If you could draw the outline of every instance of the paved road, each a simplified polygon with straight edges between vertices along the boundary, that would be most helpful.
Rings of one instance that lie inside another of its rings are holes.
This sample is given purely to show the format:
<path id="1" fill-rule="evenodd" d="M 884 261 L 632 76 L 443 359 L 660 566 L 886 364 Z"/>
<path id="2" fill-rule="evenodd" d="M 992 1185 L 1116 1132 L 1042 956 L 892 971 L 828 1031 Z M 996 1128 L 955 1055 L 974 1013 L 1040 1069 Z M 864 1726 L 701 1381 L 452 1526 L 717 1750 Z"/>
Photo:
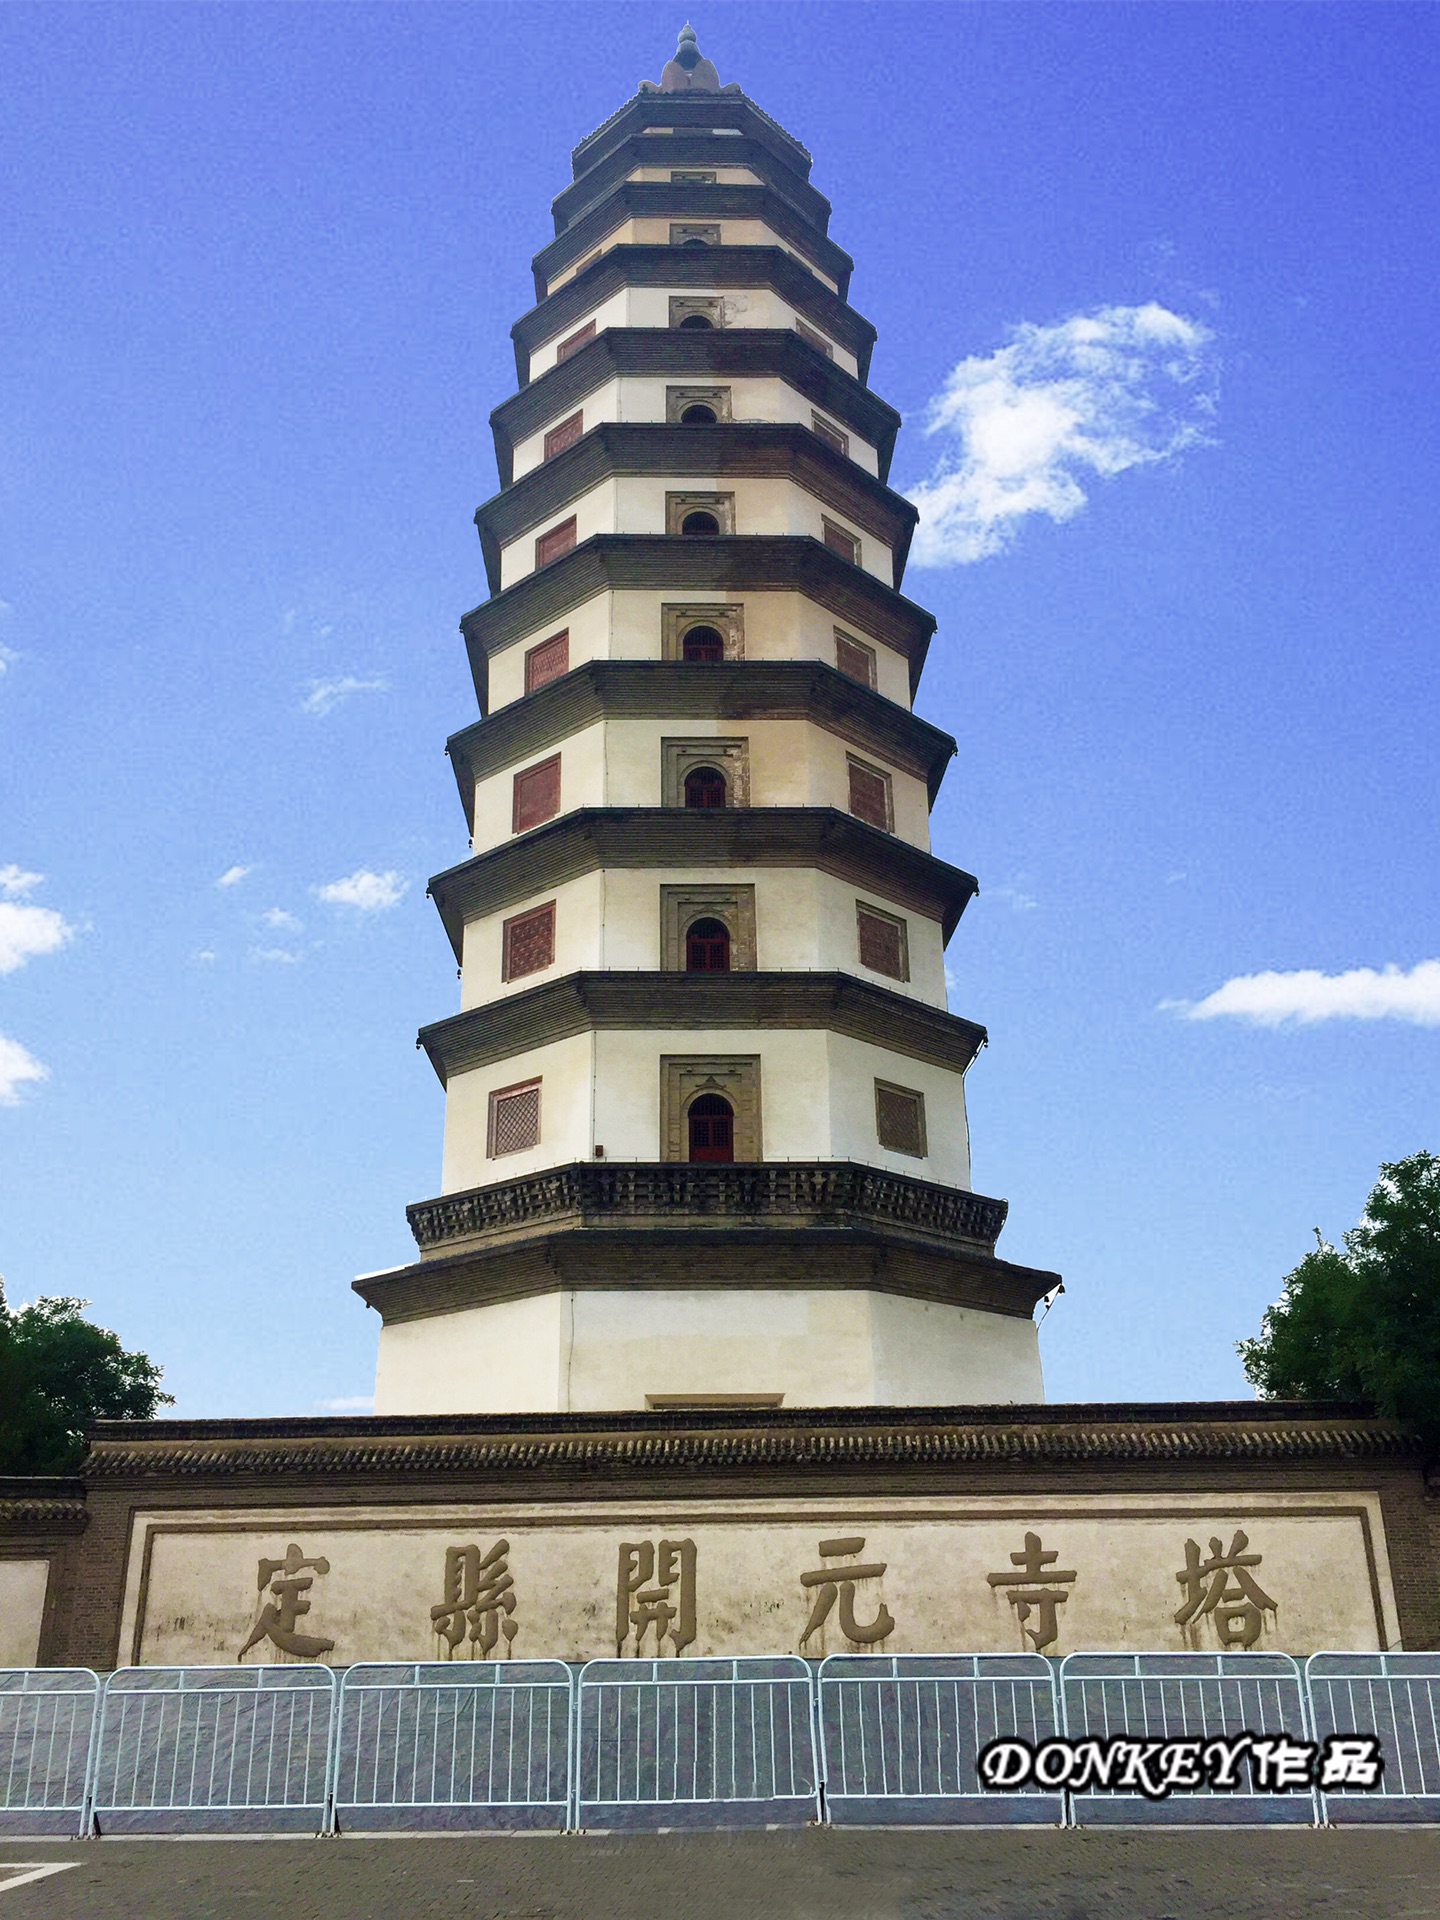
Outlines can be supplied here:
<path id="1" fill-rule="evenodd" d="M 806 1832 L 720 1835 L 520 1836 L 262 1841 L 110 1839 L 87 1843 L 0 1841 L 0 1920 L 416 1920 L 761 1920 L 1440 1920 L 1440 1830 L 1111 1833 L 1058 1832 Z M 23 1870 L 9 1863 L 78 1862 L 68 1871 L 4 1889 Z"/>

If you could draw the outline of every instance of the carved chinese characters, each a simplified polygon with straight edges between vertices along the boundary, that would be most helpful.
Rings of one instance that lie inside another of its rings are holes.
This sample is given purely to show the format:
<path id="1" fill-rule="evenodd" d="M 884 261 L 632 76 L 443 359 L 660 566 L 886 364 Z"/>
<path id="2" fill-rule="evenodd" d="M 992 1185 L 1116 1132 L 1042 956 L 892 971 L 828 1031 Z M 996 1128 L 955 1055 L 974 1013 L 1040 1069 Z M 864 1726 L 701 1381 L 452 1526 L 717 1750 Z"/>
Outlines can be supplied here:
<path id="1" fill-rule="evenodd" d="M 1051 1569 L 1058 1556 L 1058 1550 L 1043 1550 L 1040 1535 L 1027 1531 L 1022 1552 L 1009 1554 L 1012 1565 L 1021 1571 L 987 1573 L 986 1580 L 994 1589 L 1006 1588 L 1023 1635 L 1039 1653 L 1055 1643 L 1059 1636 L 1058 1609 L 1069 1597 L 1066 1587 L 1078 1578 L 1076 1570 Z M 1036 1625 L 1029 1624 L 1033 1613 Z"/>
<path id="2" fill-rule="evenodd" d="M 446 1549 L 442 1603 L 431 1607 L 430 1616 L 436 1632 L 446 1646 L 446 1658 L 455 1658 L 463 1640 L 467 1641 L 471 1657 L 488 1658 L 503 1637 L 502 1658 L 507 1656 L 516 1634 L 514 1582 L 508 1568 L 509 1540 L 499 1539 L 482 1559 L 478 1545 L 453 1546 Z"/>
<path id="3" fill-rule="evenodd" d="M 1249 1544 L 1247 1533 L 1238 1529 L 1234 1532 L 1229 1553 L 1223 1553 L 1219 1537 L 1211 1537 L 1209 1558 L 1201 1562 L 1199 1544 L 1193 1539 L 1185 1540 L 1185 1568 L 1175 1576 L 1187 1596 L 1173 1617 L 1192 1645 L 1199 1646 L 1198 1628 L 1207 1615 L 1213 1620 L 1221 1648 L 1252 1648 L 1260 1637 L 1265 1612 L 1276 1614 L 1278 1604 L 1263 1591 L 1249 1570 L 1260 1565 L 1262 1555 L 1245 1551 Z"/>
<path id="4" fill-rule="evenodd" d="M 305 1557 L 299 1544 L 290 1544 L 283 1559 L 259 1559 L 257 1587 L 262 1596 L 268 1589 L 269 1597 L 262 1603 L 252 1631 L 237 1655 L 237 1661 L 263 1640 L 268 1640 L 277 1648 L 298 1658 L 314 1659 L 334 1649 L 334 1640 L 296 1632 L 297 1619 L 310 1611 L 309 1589 L 313 1586 L 313 1576 L 329 1573 L 329 1561 L 324 1557 Z"/>
<path id="5" fill-rule="evenodd" d="M 650 1653 L 663 1655 L 667 1636 L 673 1653 L 680 1654 L 696 1639 L 696 1544 L 691 1538 L 677 1541 L 662 1539 L 657 1548 L 653 1542 L 623 1543 L 619 1549 L 615 1631 L 617 1657 L 624 1654 L 633 1632 L 632 1650 L 637 1657 L 646 1652 L 646 1633 L 654 1633 Z"/>
<path id="6" fill-rule="evenodd" d="M 815 1591 L 808 1621 L 800 1636 L 800 1651 L 807 1651 L 806 1643 L 821 1629 L 839 1597 L 838 1626 L 845 1639 L 858 1647 L 880 1646 L 892 1632 L 895 1622 L 882 1600 L 872 1622 L 858 1623 L 855 1612 L 855 1587 L 858 1580 L 877 1579 L 886 1572 L 885 1563 L 857 1564 L 850 1558 L 861 1553 L 866 1545 L 863 1535 L 820 1541 L 819 1554 L 822 1561 L 830 1559 L 834 1564 L 800 1575 L 801 1586 Z"/>

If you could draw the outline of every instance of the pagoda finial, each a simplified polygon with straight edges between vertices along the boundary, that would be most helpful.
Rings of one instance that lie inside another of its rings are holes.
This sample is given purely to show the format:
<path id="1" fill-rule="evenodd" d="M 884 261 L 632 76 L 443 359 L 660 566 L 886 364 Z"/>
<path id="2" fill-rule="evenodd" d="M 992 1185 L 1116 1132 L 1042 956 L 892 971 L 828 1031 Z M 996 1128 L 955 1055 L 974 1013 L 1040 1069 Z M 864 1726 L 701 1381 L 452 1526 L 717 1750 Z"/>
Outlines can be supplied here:
<path id="1" fill-rule="evenodd" d="M 687 22 L 679 34 L 675 55 L 667 64 L 662 75 L 661 92 L 692 91 L 718 92 L 720 88 L 717 72 L 712 62 L 701 55 L 694 27 Z"/>

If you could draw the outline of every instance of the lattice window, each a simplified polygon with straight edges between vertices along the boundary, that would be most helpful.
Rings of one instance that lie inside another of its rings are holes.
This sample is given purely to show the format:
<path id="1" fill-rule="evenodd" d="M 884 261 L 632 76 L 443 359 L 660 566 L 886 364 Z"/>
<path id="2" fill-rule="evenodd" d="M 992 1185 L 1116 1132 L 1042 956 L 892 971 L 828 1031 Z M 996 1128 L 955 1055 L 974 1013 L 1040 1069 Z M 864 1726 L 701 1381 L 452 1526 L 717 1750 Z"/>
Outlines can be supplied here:
<path id="1" fill-rule="evenodd" d="M 822 538 L 825 546 L 852 564 L 858 566 L 861 560 L 861 551 L 859 538 L 828 518 L 822 516 Z"/>
<path id="2" fill-rule="evenodd" d="M 923 1158 L 927 1156 L 924 1099 L 923 1093 L 876 1080 L 875 1087 L 877 1141 L 883 1148 L 912 1157 Z"/>
<path id="3" fill-rule="evenodd" d="M 849 449 L 849 436 L 834 425 L 821 414 L 812 412 L 812 429 L 823 442 L 840 454 L 848 457 Z"/>
<path id="4" fill-rule="evenodd" d="M 848 761 L 849 789 L 849 811 L 858 818 L 885 831 L 892 830 L 891 782 L 888 775 L 851 757 Z"/>
<path id="5" fill-rule="evenodd" d="M 576 443 L 583 435 L 583 408 L 575 412 L 546 433 L 544 440 L 544 460 L 549 460 Z"/>
<path id="6" fill-rule="evenodd" d="M 512 831 L 521 833 L 555 816 L 559 812 L 561 784 L 561 755 L 556 755 L 513 776 Z"/>
<path id="7" fill-rule="evenodd" d="M 537 538 L 535 544 L 535 562 L 537 569 L 557 560 L 576 546 L 577 530 L 576 517 L 572 515 L 568 519 Z"/>
<path id="8" fill-rule="evenodd" d="M 877 683 L 876 656 L 874 649 L 836 629 L 834 633 L 837 669 L 861 684 L 874 689 Z"/>
<path id="9" fill-rule="evenodd" d="M 558 345 L 556 357 L 557 365 L 562 363 L 590 342 L 596 336 L 596 321 L 592 318 Z"/>
<path id="10" fill-rule="evenodd" d="M 525 692 L 531 694 L 549 682 L 564 675 L 569 669 L 569 636 L 567 628 L 525 652 Z"/>
<path id="11" fill-rule="evenodd" d="M 553 964 L 555 956 L 556 905 L 553 901 L 506 920 L 502 929 L 503 958 L 502 977 L 508 981 L 548 968 Z"/>
<path id="12" fill-rule="evenodd" d="M 908 980 L 907 926 L 903 921 L 857 901 L 858 952 L 861 964 L 874 971 L 898 980 Z"/>
<path id="13" fill-rule="evenodd" d="M 535 1080 L 491 1093 L 489 1105 L 488 1156 L 493 1158 L 534 1148 L 540 1142 L 541 1080 Z"/>
<path id="14" fill-rule="evenodd" d="M 797 316 L 795 323 L 795 330 L 800 337 L 827 357 L 833 358 L 834 350 L 832 345 L 827 339 Z"/>

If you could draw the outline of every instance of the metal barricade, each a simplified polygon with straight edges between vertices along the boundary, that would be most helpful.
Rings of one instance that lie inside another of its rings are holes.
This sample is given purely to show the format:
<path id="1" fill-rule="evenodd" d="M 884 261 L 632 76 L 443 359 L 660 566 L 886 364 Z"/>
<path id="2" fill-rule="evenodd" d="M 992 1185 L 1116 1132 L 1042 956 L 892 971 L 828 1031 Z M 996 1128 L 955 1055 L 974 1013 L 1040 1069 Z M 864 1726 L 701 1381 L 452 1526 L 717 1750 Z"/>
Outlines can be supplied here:
<path id="1" fill-rule="evenodd" d="M 1247 1732 L 1261 1738 L 1282 1735 L 1304 1742 L 1308 1727 L 1301 1671 L 1295 1659 L 1280 1653 L 1073 1653 L 1061 1661 L 1060 1686 L 1065 1732 L 1071 1742 L 1119 1736 L 1140 1740 L 1233 1738 Z M 1260 1793 L 1248 1762 L 1240 1769 L 1235 1790 L 1198 1789 L 1174 1792 L 1162 1799 L 1105 1790 L 1069 1794 L 1072 1823 L 1079 1825 L 1126 1824 L 1316 1824 L 1318 1797 L 1309 1787 L 1281 1793 Z"/>
<path id="2" fill-rule="evenodd" d="M 596 1660 L 582 1667 L 577 1688 L 574 1823 L 577 1827 L 737 1827 L 809 1823 L 821 1817 L 813 1724 L 813 1683 L 807 1662 L 795 1656 L 739 1658 Z"/>
<path id="3" fill-rule="evenodd" d="M 100 1689 L 98 1675 L 87 1669 L 0 1669 L 0 1836 L 82 1835 L 85 1830 L 89 1768 Z"/>
<path id="4" fill-rule="evenodd" d="M 569 1667 L 557 1660 L 356 1665 L 341 1676 L 333 1788 L 335 1823 L 344 1830 L 520 1828 L 565 1829 L 571 1798 L 570 1767 L 573 1681 Z"/>
<path id="5" fill-rule="evenodd" d="M 977 1754 L 995 1738 L 1016 1737 L 1034 1747 L 1058 1734 L 1059 1716 L 1053 1665 L 1040 1655 L 881 1656 L 848 1654 L 827 1656 L 818 1669 L 818 1712 L 826 1816 L 831 1824 L 922 1825 L 1065 1823 L 1064 1792 L 1030 1786 L 1011 1793 L 989 1791 L 981 1784 L 976 1767 Z"/>
<path id="6" fill-rule="evenodd" d="M 107 1679 L 102 1696 L 91 1795 L 93 1832 L 322 1832 L 329 1824 L 329 1765 L 336 1677 L 327 1666 L 298 1665 L 119 1669 Z"/>
<path id="7" fill-rule="evenodd" d="M 1321 1796 L 1326 1823 L 1440 1821 L 1440 1653 L 1320 1653 L 1309 1656 L 1305 1670 L 1315 1739 L 1323 1744 L 1328 1736 L 1373 1735 L 1379 1739 L 1382 1774 L 1376 1788 L 1324 1789 Z"/>

